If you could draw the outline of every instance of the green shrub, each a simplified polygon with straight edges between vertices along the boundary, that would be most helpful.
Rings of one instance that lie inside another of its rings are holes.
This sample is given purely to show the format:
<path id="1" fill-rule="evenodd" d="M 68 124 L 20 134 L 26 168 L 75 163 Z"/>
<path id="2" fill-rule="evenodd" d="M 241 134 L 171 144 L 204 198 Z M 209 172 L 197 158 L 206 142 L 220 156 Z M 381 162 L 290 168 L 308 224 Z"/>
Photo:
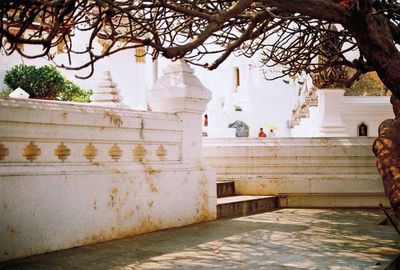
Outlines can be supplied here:
<path id="1" fill-rule="evenodd" d="M 65 101 L 71 101 L 76 102 L 89 103 L 90 101 L 90 97 L 92 93 L 91 89 L 90 91 L 85 90 L 71 81 L 66 79 L 65 78 L 63 87 L 61 91 L 57 93 L 56 100 Z"/>
<path id="2" fill-rule="evenodd" d="M 0 97 L 3 96 L 7 97 L 13 90 L 9 88 L 5 88 L 5 89 L 0 90 Z"/>
<path id="3" fill-rule="evenodd" d="M 53 66 L 48 65 L 40 67 L 24 65 L 17 65 L 7 71 L 4 80 L 8 87 L 13 90 L 19 87 L 25 90 L 30 96 L 30 98 L 41 98 L 65 101 L 86 102 L 90 102 L 89 98 L 91 94 L 91 91 L 86 91 L 71 81 L 62 76 L 60 72 Z M 8 93 L 5 89 L 2 94 Z"/>
<path id="4" fill-rule="evenodd" d="M 55 67 L 51 66 L 45 66 L 37 68 L 34 66 L 21 65 L 17 65 L 12 68 L 8 71 L 6 73 L 4 81 L 10 89 L 15 89 L 19 87 L 25 90 L 29 94 L 31 98 L 40 98 L 55 99 L 56 95 L 60 91 L 63 84 L 64 78 Z"/>

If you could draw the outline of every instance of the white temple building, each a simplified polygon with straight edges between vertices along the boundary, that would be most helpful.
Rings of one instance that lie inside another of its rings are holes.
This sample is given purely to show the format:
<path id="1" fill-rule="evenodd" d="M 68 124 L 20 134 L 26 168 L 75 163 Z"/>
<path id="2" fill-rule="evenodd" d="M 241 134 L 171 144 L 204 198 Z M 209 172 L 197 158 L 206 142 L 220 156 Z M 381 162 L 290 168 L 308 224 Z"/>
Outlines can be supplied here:
<path id="1" fill-rule="evenodd" d="M 249 126 L 249 137 L 257 137 L 260 128 L 264 129 L 270 137 L 325 137 L 358 136 L 361 129 L 368 132 L 360 135 L 377 136 L 377 126 L 386 118 L 394 118 L 388 96 L 364 97 L 343 96 L 343 90 L 336 91 L 325 94 L 313 87 L 309 78 L 287 78 L 267 81 L 263 73 L 258 66 L 258 60 L 232 56 L 217 69 L 212 71 L 198 67 L 194 67 L 196 74 L 202 82 L 212 93 L 213 97 L 205 113 L 208 119 L 208 125 L 204 127 L 204 135 L 211 137 L 235 137 L 235 129 L 227 127 L 236 121 L 242 121 Z M 96 89 L 106 74 L 117 84 L 124 103 L 131 108 L 141 110 L 147 110 L 147 92 L 154 84 L 159 74 L 171 61 L 162 58 L 154 63 L 148 55 L 145 59 L 138 60 L 133 50 L 127 50 L 113 55 L 97 62 L 93 76 L 85 80 L 77 80 L 74 75 L 85 75 L 89 71 L 71 71 L 61 70 L 62 74 L 87 89 Z M 6 71 L 15 65 L 23 63 L 29 65 L 42 65 L 51 63 L 45 59 L 23 59 L 17 54 L 9 56 L 0 55 L 0 89 L 4 89 L 3 79 Z M 73 63 L 81 63 L 82 59 L 73 59 Z M 61 54 L 59 60 L 66 56 Z M 24 50 L 35 50 L 29 47 Z M 108 69 L 111 73 L 104 73 Z"/>

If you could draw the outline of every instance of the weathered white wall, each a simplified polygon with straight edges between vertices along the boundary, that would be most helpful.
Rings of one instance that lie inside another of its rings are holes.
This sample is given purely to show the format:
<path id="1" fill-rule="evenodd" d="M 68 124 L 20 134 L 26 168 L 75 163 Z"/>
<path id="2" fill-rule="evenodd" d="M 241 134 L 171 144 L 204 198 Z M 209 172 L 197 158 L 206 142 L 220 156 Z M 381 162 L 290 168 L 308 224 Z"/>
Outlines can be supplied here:
<path id="1" fill-rule="evenodd" d="M 180 98 L 188 97 L 192 103 L 175 113 L 147 112 L 59 102 L 10 99 L 0 99 L 0 261 L 83 245 L 178 226 L 216 219 L 216 193 L 215 172 L 202 162 L 201 145 L 201 114 L 210 97 L 203 88 L 203 98 L 198 100 L 186 92 Z M 191 151 L 191 157 L 186 154 L 188 145 L 197 144 Z M 179 70 L 172 76 L 180 77 Z M 193 121 L 193 115 L 200 121 Z M 173 98 L 164 102 L 173 102 Z M 195 94 L 199 89 L 192 89 Z"/>
<path id="2" fill-rule="evenodd" d="M 393 119 L 394 116 L 389 96 L 375 97 L 365 96 L 367 97 L 344 97 L 343 103 L 342 118 L 346 124 L 346 131 L 349 136 L 357 136 L 358 132 L 358 126 L 362 123 L 368 124 L 368 130 L 369 136 L 374 137 L 378 136 L 378 128 L 381 122 L 387 119 Z"/>
<path id="3" fill-rule="evenodd" d="M 375 158 L 372 153 L 371 147 L 373 138 L 271 138 L 267 139 L 249 138 L 216 139 L 204 138 L 203 143 L 204 157 L 207 163 L 216 169 L 218 180 L 234 180 L 237 194 L 270 195 L 281 195 L 281 206 L 286 207 L 378 207 L 380 202 L 387 204 L 387 199 L 384 194 L 382 181 L 375 167 Z"/>

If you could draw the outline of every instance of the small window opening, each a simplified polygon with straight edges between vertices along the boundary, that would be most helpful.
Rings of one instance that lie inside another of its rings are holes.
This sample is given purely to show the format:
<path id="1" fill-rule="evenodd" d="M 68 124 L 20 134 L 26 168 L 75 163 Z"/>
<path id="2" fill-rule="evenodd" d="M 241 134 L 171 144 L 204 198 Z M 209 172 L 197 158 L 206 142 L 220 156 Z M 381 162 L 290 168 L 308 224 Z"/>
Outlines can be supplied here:
<path id="1" fill-rule="evenodd" d="M 236 67 L 234 68 L 235 78 L 235 84 L 236 90 L 240 85 L 240 71 L 238 67 Z"/>
<path id="2" fill-rule="evenodd" d="M 368 136 L 368 127 L 365 123 L 361 123 L 358 127 L 358 136 Z"/>

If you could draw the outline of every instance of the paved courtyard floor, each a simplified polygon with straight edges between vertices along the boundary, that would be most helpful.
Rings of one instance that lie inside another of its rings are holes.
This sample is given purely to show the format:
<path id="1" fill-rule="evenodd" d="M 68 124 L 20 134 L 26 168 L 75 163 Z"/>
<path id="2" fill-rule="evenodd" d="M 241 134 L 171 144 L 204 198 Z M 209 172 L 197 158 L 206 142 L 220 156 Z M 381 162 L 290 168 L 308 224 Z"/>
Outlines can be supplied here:
<path id="1" fill-rule="evenodd" d="M 0 269 L 197 269 L 385 269 L 400 253 L 400 238 L 391 226 L 376 225 L 385 217 L 379 210 L 325 209 L 283 209 L 275 211 L 241 218 L 221 220 L 179 228 L 161 231 L 123 239 L 17 260 L 0 264 Z"/>

